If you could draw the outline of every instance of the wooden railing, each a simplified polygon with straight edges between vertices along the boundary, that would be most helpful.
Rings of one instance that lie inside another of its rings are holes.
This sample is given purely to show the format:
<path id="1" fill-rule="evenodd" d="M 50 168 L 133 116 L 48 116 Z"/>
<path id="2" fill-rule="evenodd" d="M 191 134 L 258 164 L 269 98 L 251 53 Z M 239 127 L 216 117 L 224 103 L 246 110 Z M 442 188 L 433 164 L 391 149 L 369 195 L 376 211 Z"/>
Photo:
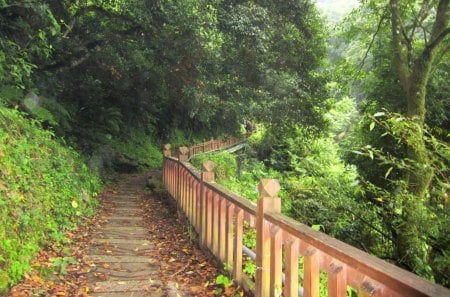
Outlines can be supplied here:
<path id="1" fill-rule="evenodd" d="M 273 296 L 298 297 L 299 293 L 306 297 L 318 297 L 320 280 L 326 274 L 328 297 L 345 297 L 349 287 L 353 288 L 359 296 L 435 296 L 450 297 L 450 290 L 430 282 L 324 234 L 281 214 L 281 200 L 276 196 L 281 187 L 276 180 L 261 180 L 258 187 L 260 196 L 257 205 L 225 189 L 214 182 L 213 162 L 207 160 L 203 165 L 203 172 L 199 172 L 187 162 L 188 152 L 184 150 L 185 154 L 180 154 L 178 158 L 171 157 L 166 150 L 163 168 L 163 177 L 167 190 L 190 221 L 199 236 L 200 244 L 208 249 L 223 263 L 231 268 L 233 279 L 247 290 L 252 290 L 257 297 Z M 256 277 L 254 281 L 243 272 L 243 246 L 244 222 L 256 230 Z M 303 258 L 303 272 L 299 279 L 299 260 Z M 299 290 L 299 285 L 304 287 Z"/>
<path id="2" fill-rule="evenodd" d="M 190 146 L 191 147 L 182 147 L 178 148 L 178 155 L 187 155 L 187 161 L 195 155 L 224 149 L 235 145 L 243 141 L 243 139 L 235 137 L 231 137 L 223 140 L 221 139 L 212 139 L 209 141 L 202 143 Z M 164 146 L 164 155 L 172 155 L 171 147 L 169 143 Z"/>

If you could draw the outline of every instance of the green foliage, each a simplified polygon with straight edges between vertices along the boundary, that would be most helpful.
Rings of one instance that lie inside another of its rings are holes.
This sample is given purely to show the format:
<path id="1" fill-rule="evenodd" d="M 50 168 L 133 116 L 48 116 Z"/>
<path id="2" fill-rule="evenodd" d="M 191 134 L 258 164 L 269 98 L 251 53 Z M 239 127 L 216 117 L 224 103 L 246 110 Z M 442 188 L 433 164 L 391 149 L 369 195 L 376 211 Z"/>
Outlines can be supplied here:
<path id="1" fill-rule="evenodd" d="M 58 258 L 54 258 L 52 262 L 53 266 L 53 267 L 58 274 L 64 275 L 68 272 L 66 270 L 68 265 L 74 265 L 78 264 L 78 262 L 75 258 L 71 257 L 56 257 Z"/>
<path id="2" fill-rule="evenodd" d="M 256 273 L 257 267 L 255 261 L 254 262 L 251 258 L 247 257 L 245 263 L 244 262 L 244 267 L 242 271 L 247 274 L 251 277 L 254 278 L 256 277 Z"/>
<path id="3" fill-rule="evenodd" d="M 171 134 L 167 143 L 169 143 L 173 146 L 171 147 L 177 148 L 183 146 L 188 146 L 190 143 L 183 131 L 179 129 L 174 129 Z"/>
<path id="4" fill-rule="evenodd" d="M 221 152 L 198 155 L 191 159 L 191 163 L 197 168 L 201 171 L 203 162 L 209 160 L 213 161 L 215 165 L 214 170 L 215 176 L 217 180 L 226 180 L 236 175 L 237 169 L 237 162 L 235 157 L 233 154 L 223 151 Z"/>
<path id="5" fill-rule="evenodd" d="M 93 215 L 97 201 L 91 197 L 99 190 L 99 180 L 95 173 L 89 171 L 82 159 L 76 152 L 57 141 L 52 133 L 43 130 L 37 121 L 25 119 L 22 114 L 17 111 L 0 107 L 0 206 L 1 213 L 0 236 L 0 281 L 1 285 L 0 290 L 4 290 L 7 285 L 17 282 L 30 268 L 30 260 L 46 240 L 62 240 L 64 230 L 70 229 L 82 221 L 84 217 Z"/>
<path id="6" fill-rule="evenodd" d="M 426 199 L 420 199 L 408 190 L 408 181 L 406 177 L 412 172 L 419 170 L 425 165 L 414 160 L 393 154 L 385 150 L 367 145 L 357 153 L 367 157 L 387 169 L 384 174 L 385 184 L 396 190 L 392 192 L 384 190 L 380 187 L 371 184 L 368 190 L 368 197 L 374 197 L 383 209 L 380 215 L 383 221 L 389 221 L 393 238 L 400 231 L 405 221 L 412 220 L 416 235 L 414 239 L 414 244 L 410 244 L 408 248 L 410 253 L 418 255 L 424 251 L 432 255 L 428 258 L 415 258 L 416 266 L 412 267 L 416 273 L 431 278 L 435 278 L 443 284 L 447 284 L 444 275 L 449 271 L 442 267 L 450 263 L 442 256 L 448 253 L 448 235 L 447 218 L 450 211 L 446 197 L 450 184 L 448 178 L 449 174 L 450 152 L 448 145 L 429 133 L 426 127 L 422 128 L 414 121 L 404 117 L 399 114 L 382 111 L 368 117 L 375 126 L 372 133 L 378 128 L 383 138 L 390 138 L 401 146 L 415 146 L 418 141 L 415 131 L 423 129 L 423 138 L 427 146 L 427 166 L 434 172 L 430 189 Z"/>
<path id="7" fill-rule="evenodd" d="M 256 247 L 256 230 L 251 228 L 249 228 L 249 224 L 246 222 L 244 223 L 245 231 L 243 235 L 243 245 L 249 248 L 254 250 Z"/>
<path id="8" fill-rule="evenodd" d="M 228 288 L 231 284 L 232 286 L 233 281 L 229 279 L 230 278 L 226 276 L 221 274 L 217 276 L 215 281 L 217 285 L 222 285 L 226 288 Z"/>
<path id="9" fill-rule="evenodd" d="M 115 150 L 119 153 L 138 163 L 141 168 L 159 168 L 162 163 L 162 153 L 160 148 L 154 142 L 151 136 L 147 135 L 140 131 L 130 129 L 128 132 L 125 132 L 121 139 L 112 139 L 111 142 Z"/>

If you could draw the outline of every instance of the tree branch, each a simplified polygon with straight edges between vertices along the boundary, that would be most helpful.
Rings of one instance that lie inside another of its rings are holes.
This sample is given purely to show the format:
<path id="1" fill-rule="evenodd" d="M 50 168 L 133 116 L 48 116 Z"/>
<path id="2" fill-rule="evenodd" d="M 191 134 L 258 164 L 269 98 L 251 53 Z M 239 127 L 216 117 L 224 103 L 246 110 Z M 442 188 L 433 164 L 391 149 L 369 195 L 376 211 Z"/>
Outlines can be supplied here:
<path id="1" fill-rule="evenodd" d="M 430 9 L 430 5 L 429 7 L 430 1 L 428 0 L 424 0 L 421 5 L 420 11 L 419 11 L 417 15 L 414 16 L 414 21 L 412 26 L 413 30 L 412 29 L 411 33 L 409 37 L 409 40 L 412 40 L 414 38 L 415 30 L 417 27 L 424 28 L 423 25 L 424 20 L 427 18 L 429 9 Z"/>
<path id="2" fill-rule="evenodd" d="M 433 40 L 437 38 L 441 33 L 444 30 L 448 27 L 449 17 L 449 4 L 450 0 L 440 0 L 440 1 L 436 10 L 436 15 L 435 22 L 434 22 L 431 36 L 430 40 Z"/>
<path id="3" fill-rule="evenodd" d="M 403 40 L 402 35 L 401 22 L 400 5 L 399 0 L 390 0 L 391 14 L 391 21 L 393 41 L 394 61 L 398 70 L 400 81 L 402 86 L 404 90 L 408 95 L 409 91 L 409 83 L 410 71 L 408 62 L 407 57 L 407 52 L 403 46 Z"/>
<path id="4" fill-rule="evenodd" d="M 80 9 L 76 12 L 74 16 L 70 21 L 66 31 L 61 35 L 65 38 L 66 38 L 70 32 L 72 32 L 73 29 L 77 21 L 83 16 L 90 12 L 97 12 L 95 13 L 106 15 L 106 16 L 111 18 L 113 17 L 121 19 L 132 23 L 135 25 L 137 25 L 136 21 L 131 17 L 123 14 L 112 12 L 107 10 L 102 7 L 94 5 L 90 5 L 92 6 L 87 6 Z"/>
<path id="5" fill-rule="evenodd" d="M 387 17 L 387 13 L 383 13 L 378 23 L 377 28 L 375 32 L 372 36 L 371 42 L 370 43 L 363 57 L 363 58 L 358 66 L 358 70 L 356 75 L 355 76 L 355 80 L 359 75 L 364 65 L 370 51 L 374 43 L 375 39 L 379 32 L 381 28 L 382 24 Z"/>
<path id="6" fill-rule="evenodd" d="M 426 46 L 426 50 L 430 52 L 439 45 L 446 36 L 450 34 L 450 27 L 444 30 L 433 40 Z"/>
<path id="7" fill-rule="evenodd" d="M 433 59 L 433 53 L 438 46 L 439 46 L 446 36 L 450 34 L 450 27 L 448 27 L 449 20 L 450 16 L 450 10 L 449 3 L 450 5 L 450 0 L 440 0 L 440 1 L 436 10 L 436 17 L 431 34 L 430 41 L 425 47 L 422 53 L 421 58 L 424 60 Z M 444 52 L 441 54 L 445 54 L 445 50 Z"/>

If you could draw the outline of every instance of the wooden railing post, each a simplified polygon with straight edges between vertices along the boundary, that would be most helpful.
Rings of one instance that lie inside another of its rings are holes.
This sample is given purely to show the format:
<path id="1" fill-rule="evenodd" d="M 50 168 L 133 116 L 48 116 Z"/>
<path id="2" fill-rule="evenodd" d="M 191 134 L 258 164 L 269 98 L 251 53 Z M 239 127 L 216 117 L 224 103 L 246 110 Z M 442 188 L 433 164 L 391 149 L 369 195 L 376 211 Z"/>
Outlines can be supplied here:
<path id="1" fill-rule="evenodd" d="M 201 177 L 202 183 L 201 188 L 200 211 L 201 209 L 200 220 L 201 231 L 200 234 L 200 241 L 203 245 L 208 246 L 207 241 L 208 231 L 211 230 L 212 218 L 211 213 L 209 213 L 210 206 L 207 195 L 207 189 L 205 185 L 206 182 L 214 182 L 215 175 L 213 171 L 215 166 L 214 162 L 210 161 L 205 161 L 202 165 L 203 168 Z"/>
<path id="2" fill-rule="evenodd" d="M 187 161 L 189 157 L 189 148 L 184 146 L 183 147 L 179 147 L 178 152 L 179 150 L 179 160 L 182 162 L 187 162 Z"/>
<path id="3" fill-rule="evenodd" d="M 164 157 L 168 157 L 171 156 L 171 145 L 169 144 L 165 144 L 163 147 L 163 155 Z"/>
<path id="4" fill-rule="evenodd" d="M 270 295 L 270 264 L 271 266 L 270 243 L 271 240 L 269 223 L 265 222 L 264 215 L 267 212 L 281 213 L 281 199 L 277 197 L 277 195 L 280 189 L 280 185 L 276 179 L 262 179 L 258 185 L 259 197 L 257 204 L 256 217 L 256 264 L 257 268 L 256 275 L 255 297 L 265 297 Z"/>
<path id="5" fill-rule="evenodd" d="M 163 154 L 164 158 L 163 160 L 163 164 L 162 171 L 163 169 L 162 175 L 163 183 L 166 184 L 166 178 L 167 180 L 166 173 L 167 175 L 167 170 L 165 162 L 166 162 L 165 157 L 167 157 L 171 156 L 171 145 L 169 144 L 165 144 L 163 147 Z"/>
<path id="6" fill-rule="evenodd" d="M 184 181 L 182 178 L 183 174 L 182 173 L 182 166 L 178 163 L 178 168 L 177 173 L 178 171 L 177 184 L 177 201 L 179 206 L 181 206 L 182 194 L 182 185 Z M 189 159 L 187 154 L 189 150 L 187 147 L 179 147 L 178 150 L 178 159 L 181 164 L 181 162 L 185 162 Z"/>

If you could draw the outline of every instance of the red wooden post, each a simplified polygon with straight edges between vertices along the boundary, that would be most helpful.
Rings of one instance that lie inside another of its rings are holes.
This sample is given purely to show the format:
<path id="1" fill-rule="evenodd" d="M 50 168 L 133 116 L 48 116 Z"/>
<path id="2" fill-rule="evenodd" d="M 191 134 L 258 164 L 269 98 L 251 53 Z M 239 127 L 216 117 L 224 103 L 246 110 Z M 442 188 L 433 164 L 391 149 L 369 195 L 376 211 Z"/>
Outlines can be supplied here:
<path id="1" fill-rule="evenodd" d="M 212 251 L 213 241 L 212 235 L 213 229 L 213 191 L 209 189 L 206 192 L 206 201 L 205 199 L 206 205 L 206 246 Z"/>
<path id="2" fill-rule="evenodd" d="M 167 166 L 166 159 L 164 158 L 163 161 L 163 171 L 162 173 L 163 183 L 166 184 L 167 176 L 166 178 L 167 172 Z M 169 157 L 171 154 L 171 148 L 170 144 L 165 144 L 163 147 L 163 156 L 166 157 Z"/>
<path id="3" fill-rule="evenodd" d="M 178 205 L 180 205 L 182 196 L 183 196 L 181 190 L 182 192 L 182 177 L 183 169 L 181 165 L 179 164 L 178 165 L 178 173 L 177 184 L 178 182 L 177 190 L 177 199 Z M 178 148 L 179 155 L 178 158 L 180 163 L 182 162 L 186 162 L 188 160 L 188 156 L 187 154 L 189 150 L 187 147 L 182 147 Z"/>
<path id="4" fill-rule="evenodd" d="M 345 266 L 337 264 L 332 263 L 330 266 L 330 271 L 328 274 L 328 296 L 331 297 L 346 297 L 347 293 L 346 288 L 347 290 L 346 281 L 346 271 Z"/>
<path id="5" fill-rule="evenodd" d="M 296 238 L 289 238 L 285 244 L 286 249 L 285 272 L 286 277 L 285 281 L 284 292 L 283 296 L 290 297 L 298 297 L 298 270 L 299 262 L 298 264 L 299 246 L 299 240 Z M 305 297 L 308 296 L 304 294 Z"/>
<path id="6" fill-rule="evenodd" d="M 226 262 L 231 268 L 233 265 L 233 249 L 234 241 L 233 237 L 234 227 L 234 217 L 235 207 L 233 203 L 228 203 L 227 206 L 226 228 Z"/>
<path id="7" fill-rule="evenodd" d="M 226 255 L 225 257 L 226 247 L 226 215 L 227 211 L 226 206 L 227 199 L 225 197 L 221 197 L 220 196 L 218 208 L 219 206 L 219 231 L 218 248 L 219 258 L 222 262 L 222 263 L 226 261 Z"/>
<path id="8" fill-rule="evenodd" d="M 281 212 L 281 199 L 277 197 L 277 195 L 280 189 L 280 185 L 276 179 L 262 179 L 258 185 L 259 197 L 257 204 L 256 219 L 256 264 L 257 268 L 256 275 L 255 297 L 265 297 L 270 295 L 270 235 L 269 224 L 264 219 L 264 214 L 268 212 L 274 212 L 278 213 Z"/>
<path id="9" fill-rule="evenodd" d="M 163 147 L 163 156 L 167 157 L 171 156 L 171 145 L 169 144 L 165 144 Z"/>
<path id="10" fill-rule="evenodd" d="M 213 192 L 212 195 L 212 246 L 212 250 L 213 254 L 217 257 L 219 257 L 219 207 L 220 195 L 217 193 Z"/>
<path id="11" fill-rule="evenodd" d="M 207 246 L 209 241 L 207 240 L 209 231 L 211 230 L 211 215 L 210 210 L 211 206 L 209 202 L 208 191 L 205 183 L 214 182 L 214 174 L 213 170 L 215 165 L 214 162 L 208 160 L 208 161 L 203 162 L 202 166 L 203 168 L 201 178 L 202 182 L 201 191 L 201 198 L 200 202 L 201 214 L 201 228 L 202 232 L 200 232 L 201 240 L 202 243 Z"/>
<path id="12" fill-rule="evenodd" d="M 202 216 L 202 211 L 201 206 L 202 196 L 201 192 L 202 184 L 201 180 L 196 180 L 196 185 L 195 192 L 196 190 L 195 209 L 195 218 L 194 225 L 195 225 L 197 229 L 197 233 L 201 236 L 202 224 L 201 220 Z M 201 243 L 201 239 L 199 242 Z"/>
<path id="13" fill-rule="evenodd" d="M 239 208 L 235 208 L 234 227 L 234 233 L 233 256 L 233 277 L 238 283 L 242 283 L 243 279 L 242 268 L 242 257 L 243 235 L 243 231 L 244 211 Z"/>
<path id="14" fill-rule="evenodd" d="M 382 296 L 382 288 L 375 286 L 370 282 L 368 281 L 364 281 L 361 285 L 358 291 L 358 297 L 378 297 Z"/>
<path id="15" fill-rule="evenodd" d="M 304 291 L 305 297 L 319 297 L 320 273 L 320 263 L 319 254 L 318 250 L 314 249 L 308 249 L 304 257 Z"/>
<path id="16" fill-rule="evenodd" d="M 276 226 L 272 226 L 270 231 L 271 235 L 271 259 L 270 282 L 270 296 L 273 297 L 281 296 L 282 290 L 282 236 L 283 232 L 280 228 Z"/>
<path id="17" fill-rule="evenodd" d="M 188 180 L 188 192 L 186 204 L 186 212 L 185 212 L 187 217 L 191 223 L 192 225 L 192 210 L 193 192 L 193 184 L 194 178 L 189 173 Z"/>
<path id="18" fill-rule="evenodd" d="M 189 152 L 189 148 L 184 146 L 183 147 L 179 147 L 178 149 L 179 153 L 179 158 L 180 162 L 187 162 L 189 155 L 188 156 Z"/>

